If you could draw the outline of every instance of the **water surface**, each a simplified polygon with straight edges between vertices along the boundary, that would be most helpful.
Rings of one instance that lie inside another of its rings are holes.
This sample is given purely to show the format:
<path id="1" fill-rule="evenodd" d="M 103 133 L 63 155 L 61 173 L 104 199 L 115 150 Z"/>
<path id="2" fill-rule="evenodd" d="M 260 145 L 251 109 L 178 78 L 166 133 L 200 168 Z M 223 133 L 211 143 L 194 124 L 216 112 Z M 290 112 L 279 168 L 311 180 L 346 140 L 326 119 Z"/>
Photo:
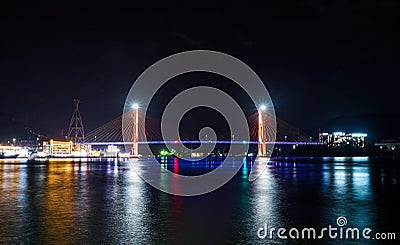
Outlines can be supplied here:
<path id="1" fill-rule="evenodd" d="M 328 160 L 308 161 L 304 159 L 299 161 L 271 162 L 261 177 L 253 182 L 249 182 L 247 177 L 252 165 L 251 161 L 247 162 L 230 182 L 216 191 L 205 195 L 194 197 L 181 197 L 162 193 L 143 181 L 127 163 L 111 161 L 107 162 L 82 162 L 4 163 L 0 163 L 0 243 L 146 243 L 163 244 L 168 243 L 195 244 L 238 243 L 258 244 L 272 242 L 268 239 L 261 240 L 257 235 L 258 229 L 266 223 L 270 227 L 312 227 L 319 228 L 337 224 L 336 220 L 340 215 L 347 218 L 348 226 L 361 228 L 370 227 L 375 232 L 399 232 L 396 218 L 399 214 L 399 164 L 392 162 L 374 162 L 364 158 L 333 158 Z M 219 163 L 201 162 L 196 164 L 172 160 L 164 164 L 172 171 L 191 173 L 202 173 L 212 170 Z M 275 236 L 273 242 L 282 242 Z M 343 239 L 340 243 L 352 243 Z M 240 160 L 231 164 L 241 164 Z M 311 242 L 303 240 L 299 243 Z M 368 243 L 373 241 L 361 241 Z"/>

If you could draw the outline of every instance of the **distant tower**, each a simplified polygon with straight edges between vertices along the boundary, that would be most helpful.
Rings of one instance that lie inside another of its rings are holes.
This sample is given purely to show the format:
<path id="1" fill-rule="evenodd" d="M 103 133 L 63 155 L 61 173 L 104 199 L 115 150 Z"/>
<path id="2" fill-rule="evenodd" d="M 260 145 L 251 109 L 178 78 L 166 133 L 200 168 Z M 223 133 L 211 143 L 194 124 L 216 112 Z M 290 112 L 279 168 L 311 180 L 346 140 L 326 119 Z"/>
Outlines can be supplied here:
<path id="1" fill-rule="evenodd" d="M 84 133 L 84 129 L 82 119 L 79 110 L 79 104 L 80 100 L 76 99 L 73 100 L 73 101 L 75 105 L 75 109 L 72 117 L 70 123 L 68 133 L 68 139 L 72 140 L 74 142 L 72 143 L 77 143 L 84 142 L 85 138 Z"/>

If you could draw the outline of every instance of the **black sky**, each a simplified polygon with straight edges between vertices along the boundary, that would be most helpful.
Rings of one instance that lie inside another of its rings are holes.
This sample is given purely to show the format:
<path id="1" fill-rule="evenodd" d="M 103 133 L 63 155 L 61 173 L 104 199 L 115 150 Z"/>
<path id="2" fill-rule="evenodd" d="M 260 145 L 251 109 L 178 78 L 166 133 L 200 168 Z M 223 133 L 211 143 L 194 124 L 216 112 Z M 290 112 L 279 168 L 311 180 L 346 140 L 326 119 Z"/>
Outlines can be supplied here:
<path id="1" fill-rule="evenodd" d="M 195 49 L 209 49 L 227 53 L 240 59 L 252 67 L 264 81 L 271 94 L 278 117 L 304 129 L 315 129 L 337 117 L 378 114 L 384 116 L 399 115 L 400 67 L 399 57 L 400 29 L 400 2 L 392 0 L 335 1 L 300 0 L 263 3 L 250 3 L 246 1 L 235 3 L 208 3 L 201 1 L 183 4 L 149 2 L 145 4 L 132 1 L 129 6 L 110 2 L 106 4 L 96 3 L 86 4 L 32 3 L 2 6 L 0 18 L 1 34 L 0 78 L 1 82 L 0 114 L 49 135 L 60 135 L 62 129 L 66 129 L 73 109 L 72 98 L 81 98 L 81 111 L 87 130 L 95 128 L 120 115 L 127 94 L 133 82 L 148 66 L 162 58 L 177 52 Z"/>

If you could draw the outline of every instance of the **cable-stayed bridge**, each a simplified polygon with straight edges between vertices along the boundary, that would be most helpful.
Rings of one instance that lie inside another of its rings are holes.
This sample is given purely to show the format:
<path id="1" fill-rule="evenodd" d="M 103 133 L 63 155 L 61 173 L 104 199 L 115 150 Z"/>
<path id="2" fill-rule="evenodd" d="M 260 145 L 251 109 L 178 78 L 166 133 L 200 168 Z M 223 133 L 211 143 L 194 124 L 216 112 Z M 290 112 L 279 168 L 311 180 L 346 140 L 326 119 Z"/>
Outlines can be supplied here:
<path id="1" fill-rule="evenodd" d="M 86 144 L 97 145 L 132 145 L 132 155 L 138 155 L 138 145 L 145 144 L 153 145 L 160 144 L 172 144 L 177 143 L 177 139 L 170 141 L 163 140 L 160 128 L 160 123 L 158 120 L 148 116 L 144 118 L 144 113 L 140 113 L 139 110 L 135 110 L 133 114 L 124 114 L 87 133 L 85 139 Z M 183 144 L 206 144 L 210 143 L 217 144 L 242 144 L 259 145 L 259 151 L 260 155 L 265 155 L 267 145 L 275 144 L 276 145 L 292 145 L 319 144 L 312 141 L 311 137 L 298 128 L 278 118 L 276 120 L 276 129 L 270 125 L 275 125 L 268 121 L 270 117 L 267 116 L 260 120 L 260 112 L 252 114 L 246 119 L 249 127 L 250 141 L 245 141 L 235 138 L 234 135 L 228 135 L 218 132 L 216 140 L 199 140 L 191 138 L 185 138 L 184 136 L 179 140 Z M 127 119 L 124 128 L 122 126 L 123 119 Z M 141 126 L 138 121 L 146 122 Z M 124 137 L 130 140 L 124 142 Z M 138 120 L 139 118 L 146 120 Z"/>
<path id="2" fill-rule="evenodd" d="M 122 120 L 123 116 L 122 115 L 85 134 L 85 141 L 95 144 L 96 143 L 101 144 L 105 142 L 123 142 L 123 133 L 132 134 L 135 125 L 133 120 L 130 121 L 123 132 L 122 127 Z M 302 131 L 302 130 L 282 120 L 277 118 L 277 125 L 275 142 L 310 142 L 310 136 Z M 160 132 L 160 128 L 156 125 L 158 124 L 157 119 L 146 117 L 146 125 L 138 125 L 139 135 L 139 142 L 144 142 L 148 143 L 155 142 L 161 142 L 162 137 Z M 250 142 L 257 142 L 258 131 L 257 118 L 257 113 L 256 113 L 248 117 L 248 121 L 250 132 Z M 217 136 L 220 141 L 236 141 L 241 142 L 240 139 L 232 139 L 232 136 L 222 134 Z M 276 132 L 267 126 L 267 139 L 274 138 L 270 135 Z M 182 138 L 182 141 L 195 141 L 194 139 Z"/>

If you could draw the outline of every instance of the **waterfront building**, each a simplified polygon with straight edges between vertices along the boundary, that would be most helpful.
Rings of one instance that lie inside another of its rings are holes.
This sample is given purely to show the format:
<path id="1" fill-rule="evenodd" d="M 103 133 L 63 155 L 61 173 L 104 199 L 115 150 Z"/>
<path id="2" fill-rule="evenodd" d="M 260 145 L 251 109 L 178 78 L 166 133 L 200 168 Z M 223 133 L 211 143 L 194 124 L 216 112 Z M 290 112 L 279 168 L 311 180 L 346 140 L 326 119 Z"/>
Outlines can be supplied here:
<path id="1" fill-rule="evenodd" d="M 73 144 L 72 141 L 56 141 L 51 139 L 50 141 L 44 141 L 43 144 L 43 152 L 50 156 L 70 156 L 72 153 L 73 148 Z"/>
<path id="2" fill-rule="evenodd" d="M 368 135 L 364 133 L 353 133 L 337 132 L 333 132 L 331 133 L 320 133 L 319 136 L 319 142 L 324 144 L 328 146 L 329 147 L 338 147 L 351 146 L 360 148 L 364 148 L 365 144 L 365 139 Z"/>

